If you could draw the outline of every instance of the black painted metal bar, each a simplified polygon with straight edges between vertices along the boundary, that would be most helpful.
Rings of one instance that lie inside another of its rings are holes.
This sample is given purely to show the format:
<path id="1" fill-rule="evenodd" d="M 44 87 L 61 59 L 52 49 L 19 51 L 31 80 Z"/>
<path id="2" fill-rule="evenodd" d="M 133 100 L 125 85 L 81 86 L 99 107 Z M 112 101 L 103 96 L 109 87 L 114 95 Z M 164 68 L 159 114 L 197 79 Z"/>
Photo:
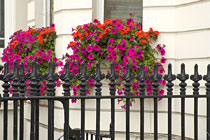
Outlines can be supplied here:
<path id="1" fill-rule="evenodd" d="M 192 75 L 191 74 L 190 79 L 195 82 L 192 84 L 193 86 L 193 95 L 197 95 L 199 94 L 199 88 L 200 84 L 198 83 L 202 78 L 202 76 L 198 74 L 198 65 L 196 64 L 194 68 L 194 75 Z M 198 98 L 195 96 L 194 99 L 194 140 L 198 140 Z"/>
<path id="2" fill-rule="evenodd" d="M 158 95 L 158 89 L 159 83 L 157 82 L 161 79 L 161 75 L 159 74 L 158 73 L 158 68 L 157 64 L 154 64 L 154 74 L 151 75 L 151 77 L 153 81 L 152 85 L 153 87 L 153 95 Z M 154 140 L 158 140 L 158 98 L 155 97 L 154 100 Z"/>
<path id="3" fill-rule="evenodd" d="M 205 84 L 206 88 L 207 102 L 207 132 L 206 139 L 209 140 L 210 140 L 210 63 L 207 68 L 207 75 L 204 75 L 203 79 L 208 82 Z"/>
<path id="4" fill-rule="evenodd" d="M 80 96 L 86 96 L 86 85 L 87 85 L 86 81 L 88 78 L 88 77 L 86 73 L 86 67 L 84 61 L 81 65 L 81 70 L 79 74 L 78 73 L 77 77 L 80 81 L 80 84 L 79 84 L 81 88 L 80 91 Z M 85 100 L 83 97 L 81 100 L 81 140 L 84 140 L 85 138 L 85 134 L 84 136 L 85 132 Z"/>
<path id="5" fill-rule="evenodd" d="M 34 97 L 35 96 L 37 95 L 38 87 L 37 89 L 38 82 L 37 69 L 37 65 L 34 59 L 32 62 L 32 70 L 31 72 L 26 74 L 26 75 L 30 80 L 29 84 L 30 86 L 30 96 Z M 31 101 L 31 120 L 30 135 L 30 140 L 36 140 L 35 137 L 38 138 L 35 136 L 39 135 L 34 131 L 36 130 L 35 126 L 36 128 L 36 122 L 35 124 L 36 118 L 39 116 L 36 116 L 36 101 L 38 101 L 34 99 L 32 100 Z"/>
<path id="6" fill-rule="evenodd" d="M 24 101 L 22 100 L 20 100 L 20 118 L 19 133 L 19 140 L 23 140 L 24 138 Z M 22 63 L 20 63 L 20 96 L 24 97 L 25 95 L 25 90 L 24 88 L 26 87 L 25 80 L 24 68 L 24 64 Z"/>
<path id="7" fill-rule="evenodd" d="M 64 92 L 64 96 L 70 96 L 70 88 L 71 84 L 70 79 L 71 81 L 74 77 L 75 76 L 71 73 L 70 72 L 70 65 L 68 61 L 65 65 L 64 70 L 65 70 L 63 75 L 62 73 L 60 78 L 62 78 L 60 79 L 64 81 L 63 88 Z M 65 132 L 64 130 L 64 140 L 69 140 L 69 101 L 67 98 L 64 102 L 64 117 L 65 117 L 64 128 Z"/>
<path id="8" fill-rule="evenodd" d="M 35 140 L 39 140 L 39 100 L 35 100 L 35 115 L 36 113 L 35 120 Z M 42 74 L 40 72 L 40 66 L 38 62 L 36 62 L 36 67 L 37 81 L 37 92 L 35 96 L 40 96 L 40 89 L 41 85 L 40 81 L 42 80 Z"/>
<path id="9" fill-rule="evenodd" d="M 18 100 L 30 100 L 35 99 L 46 100 L 51 99 L 59 101 L 61 101 L 65 99 L 86 99 L 88 100 L 100 98 L 101 99 L 108 99 L 106 100 L 113 99 L 128 98 L 132 99 L 136 98 L 138 99 L 145 98 L 149 99 L 154 98 L 184 98 L 188 99 L 192 98 L 192 99 L 196 96 L 194 95 L 154 95 L 146 96 L 148 95 L 142 96 L 137 95 L 127 96 L 117 96 L 117 95 L 113 97 L 108 95 L 109 96 L 103 96 L 99 97 L 93 96 L 39 96 L 29 97 L 31 96 L 27 97 L 5 97 L 0 100 L 4 101 L 8 101 L 11 100 L 9 101 Z M 199 94 L 199 95 L 195 97 L 200 98 L 206 98 L 209 96 L 207 95 L 203 95 Z"/>
<path id="10" fill-rule="evenodd" d="M 114 97 L 116 93 L 116 89 L 115 87 L 116 83 L 115 81 L 118 77 L 118 76 L 115 72 L 114 65 L 113 61 L 110 66 L 111 73 L 106 76 L 110 81 L 109 83 L 110 89 L 110 94 L 113 98 Z M 115 140 L 115 99 L 111 99 L 111 117 L 110 132 L 111 140 Z"/>
<path id="11" fill-rule="evenodd" d="M 179 85 L 180 87 L 180 95 L 186 95 L 186 88 L 185 88 L 187 85 L 185 81 L 189 78 L 189 75 L 187 74 L 185 74 L 185 65 L 183 64 L 181 64 L 181 74 L 178 74 L 177 77 L 181 82 Z M 181 99 L 181 139 L 184 140 L 185 140 L 185 99 L 183 96 Z"/>
<path id="12" fill-rule="evenodd" d="M 31 100 L 31 119 L 30 126 L 31 124 L 30 129 L 30 140 L 35 140 L 35 100 Z"/>
<path id="13" fill-rule="evenodd" d="M 172 66 L 170 63 L 168 66 L 168 74 L 164 76 L 164 78 L 167 82 L 168 81 L 166 85 L 168 87 L 167 90 L 167 95 L 173 95 L 173 88 L 171 88 L 175 85 L 171 82 L 174 81 L 176 78 L 176 76 L 172 74 Z M 168 140 L 171 140 L 172 138 L 172 98 L 168 98 Z"/>
<path id="14" fill-rule="evenodd" d="M 140 71 L 136 78 L 138 81 L 139 79 L 139 88 L 140 86 L 139 91 L 139 96 L 144 96 L 145 94 L 145 86 L 146 86 L 145 82 L 146 78 L 146 75 L 144 71 L 144 65 L 143 62 L 140 66 Z M 144 140 L 144 98 L 141 98 L 140 101 L 140 139 L 143 140 Z"/>
<path id="15" fill-rule="evenodd" d="M 18 62 L 16 59 L 14 62 L 13 74 L 12 79 L 13 80 L 12 85 L 13 89 L 12 90 L 12 96 L 15 97 L 19 96 L 19 92 L 18 94 L 19 88 L 18 90 L 19 84 L 19 73 L 18 66 Z M 18 101 L 16 100 L 15 99 L 13 104 L 14 106 L 13 110 L 14 108 L 13 115 L 13 139 L 16 140 L 18 139 L 18 133 L 17 135 L 18 131 L 17 133 L 18 127 Z"/>
<path id="16" fill-rule="evenodd" d="M 55 65 L 51 60 L 48 65 L 48 73 L 43 75 L 44 79 L 48 80 L 48 83 L 46 84 L 48 88 L 47 89 L 47 96 L 53 96 L 54 98 L 55 94 L 55 87 L 56 85 L 54 81 L 59 79 L 58 75 L 55 72 Z M 54 138 L 54 99 L 48 99 L 48 140 L 53 140 Z"/>
<path id="17" fill-rule="evenodd" d="M 131 75 L 130 66 L 128 62 L 126 65 L 126 74 L 122 76 L 123 80 L 125 80 L 124 87 L 125 85 L 125 95 L 129 97 L 127 99 L 126 97 L 126 140 L 130 140 L 130 98 L 129 98 L 131 88 L 130 90 L 130 88 L 132 84 L 129 82 L 134 78 L 132 74 Z"/>
<path id="18" fill-rule="evenodd" d="M 9 82 L 11 78 L 11 74 L 9 72 L 9 67 L 8 63 L 5 63 L 4 66 L 4 73 L 2 78 L 0 79 L 2 79 L 4 83 L 2 84 L 4 95 L 3 93 L 3 98 L 7 97 L 8 99 L 9 97 L 9 93 L 8 95 L 10 86 Z M 5 100 L 4 103 L 4 110 L 3 121 L 4 119 L 3 124 L 3 140 L 7 140 L 8 139 L 7 135 L 8 131 L 8 100 Z"/>
<path id="19" fill-rule="evenodd" d="M 92 78 L 96 81 L 95 84 L 96 89 L 94 90 L 96 91 L 95 94 L 95 95 L 100 97 L 101 95 L 101 89 L 102 91 L 101 86 L 102 86 L 101 79 L 102 81 L 105 77 L 105 75 L 101 73 L 100 66 L 100 65 L 98 62 L 96 65 L 96 74 L 92 75 Z M 100 138 L 100 109 L 101 99 L 99 98 L 97 99 L 96 100 L 96 140 L 99 140 Z"/>
<path id="20" fill-rule="evenodd" d="M 88 140 L 89 136 L 87 132 L 86 135 L 86 140 Z"/>
<path id="21" fill-rule="evenodd" d="M 93 134 L 91 134 L 91 140 L 93 140 Z"/>

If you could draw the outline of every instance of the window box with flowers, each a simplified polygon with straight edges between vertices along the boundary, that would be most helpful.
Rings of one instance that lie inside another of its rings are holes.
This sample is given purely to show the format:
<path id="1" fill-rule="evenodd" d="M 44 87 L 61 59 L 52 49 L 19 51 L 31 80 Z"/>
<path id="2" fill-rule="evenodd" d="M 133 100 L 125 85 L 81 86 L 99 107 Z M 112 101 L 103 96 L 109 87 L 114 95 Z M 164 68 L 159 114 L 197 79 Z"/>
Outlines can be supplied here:
<path id="1" fill-rule="evenodd" d="M 25 74 L 31 71 L 31 65 L 33 60 L 37 61 L 40 65 L 40 72 L 43 73 L 47 73 L 48 69 L 48 62 L 51 60 L 57 63 L 57 59 L 55 56 L 55 45 L 56 33 L 54 24 L 51 24 L 50 27 L 34 28 L 29 27 L 28 30 L 24 31 L 20 30 L 11 35 L 9 44 L 8 45 L 3 51 L 3 57 L 1 58 L 2 62 L 7 62 L 9 65 L 9 71 L 11 72 L 13 69 L 13 64 L 16 59 L 19 62 L 23 62 L 25 71 L 24 72 Z M 40 95 L 45 95 L 47 91 L 46 90 L 47 86 L 46 85 L 46 81 L 42 79 L 40 89 Z M 25 94 L 30 96 L 30 91 L 29 80 L 28 80 L 24 83 L 26 83 L 26 90 Z M 10 91 L 12 91 L 11 88 Z"/>
<path id="2" fill-rule="evenodd" d="M 87 73 L 92 75 L 95 71 L 97 61 L 98 62 L 102 63 L 105 61 L 109 62 L 114 62 L 115 66 L 115 71 L 121 76 L 117 80 L 117 84 L 116 86 L 118 95 L 121 95 L 125 93 L 124 82 L 121 75 L 126 73 L 126 65 L 128 62 L 131 66 L 132 72 L 135 76 L 139 71 L 139 66 L 142 62 L 145 66 L 145 72 L 150 75 L 153 71 L 153 64 L 156 63 L 158 64 L 158 70 L 160 74 L 164 74 L 164 69 L 162 64 L 167 60 L 164 58 L 165 52 L 164 47 L 166 46 L 158 44 L 156 47 L 152 47 L 152 42 L 156 41 L 159 34 L 159 31 L 154 31 L 151 27 L 148 32 L 143 31 L 140 24 L 134 22 L 132 18 L 128 18 L 125 22 L 118 19 L 107 19 L 102 25 L 96 18 L 93 22 L 86 24 L 77 26 L 73 31 L 72 35 L 74 40 L 70 42 L 67 49 L 73 49 L 73 54 L 66 53 L 62 58 L 70 63 L 70 71 L 75 75 L 79 73 L 80 69 L 80 64 L 84 61 L 87 65 Z M 80 89 L 79 80 L 75 78 L 72 85 L 73 95 L 76 96 L 80 94 Z M 137 89 L 139 88 L 138 84 L 138 80 L 132 80 L 132 86 L 131 93 L 134 95 L 138 95 L 139 93 Z M 152 83 L 149 79 L 145 81 L 146 85 L 146 90 L 148 95 L 152 95 Z M 94 79 L 89 79 L 88 81 L 86 93 L 90 95 L 90 89 L 94 87 Z M 158 92 L 160 95 L 164 94 L 164 90 L 160 88 Z M 165 81 L 163 80 L 158 81 L 161 85 L 165 85 Z M 161 54 L 161 59 L 156 58 L 156 54 Z M 64 73 L 64 69 L 63 67 L 59 73 Z M 119 99 L 118 102 L 124 101 L 123 99 Z M 76 100 L 72 100 L 72 102 L 76 102 Z M 107 65 L 107 70 L 109 67 Z M 121 107 L 124 108 L 124 105 Z"/>

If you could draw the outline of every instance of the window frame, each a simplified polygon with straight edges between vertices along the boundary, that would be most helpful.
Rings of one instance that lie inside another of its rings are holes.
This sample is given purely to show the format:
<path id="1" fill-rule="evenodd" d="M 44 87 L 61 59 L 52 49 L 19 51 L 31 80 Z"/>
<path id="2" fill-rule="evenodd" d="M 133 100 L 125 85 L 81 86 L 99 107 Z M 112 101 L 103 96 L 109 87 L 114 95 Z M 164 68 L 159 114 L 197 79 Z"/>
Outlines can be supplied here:
<path id="1" fill-rule="evenodd" d="M 98 16 L 96 16 L 101 23 L 104 23 L 105 15 L 104 16 L 105 6 L 105 0 L 98 0 L 100 1 L 96 0 L 95 3 L 96 1 L 96 10 L 95 8 L 96 12 L 96 15 Z M 142 10 L 142 24 L 143 22 L 143 9 Z M 142 5 L 142 9 L 143 7 L 143 0 L 141 0 Z"/>
<path id="2" fill-rule="evenodd" d="M 3 39 L 4 39 L 4 47 L 2 48 L 0 48 L 0 57 L 2 57 L 3 49 L 6 48 L 9 42 L 9 37 L 13 34 L 15 30 L 16 20 L 15 14 L 16 6 L 15 7 L 16 3 L 16 0 L 4 0 L 4 38 L 0 38 Z"/>

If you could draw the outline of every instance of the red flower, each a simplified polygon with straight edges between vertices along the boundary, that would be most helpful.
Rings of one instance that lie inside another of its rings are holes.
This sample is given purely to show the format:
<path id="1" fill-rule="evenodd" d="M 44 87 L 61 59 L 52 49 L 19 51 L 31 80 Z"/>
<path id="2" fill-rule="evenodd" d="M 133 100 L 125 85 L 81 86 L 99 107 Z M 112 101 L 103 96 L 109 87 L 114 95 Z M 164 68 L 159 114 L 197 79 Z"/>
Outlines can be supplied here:
<path id="1" fill-rule="evenodd" d="M 159 35 L 159 31 L 154 31 L 154 33 L 155 35 Z"/>
<path id="2" fill-rule="evenodd" d="M 146 40 L 142 39 L 141 42 L 141 43 L 143 46 L 146 42 Z"/>

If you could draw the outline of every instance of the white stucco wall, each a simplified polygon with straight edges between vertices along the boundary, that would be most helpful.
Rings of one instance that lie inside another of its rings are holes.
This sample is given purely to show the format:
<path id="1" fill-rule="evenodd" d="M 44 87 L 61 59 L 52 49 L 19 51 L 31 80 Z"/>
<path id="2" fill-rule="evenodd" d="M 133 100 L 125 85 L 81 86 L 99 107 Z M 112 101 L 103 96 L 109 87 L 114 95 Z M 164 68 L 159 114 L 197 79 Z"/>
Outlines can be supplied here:
<path id="1" fill-rule="evenodd" d="M 199 71 L 202 75 L 206 74 L 207 64 L 209 64 L 210 57 L 209 53 L 210 49 L 210 42 L 209 40 L 210 36 L 209 32 L 210 26 L 210 19 L 207 15 L 210 11 L 210 1 L 206 0 L 202 1 L 196 0 L 170 0 L 166 1 L 156 0 L 149 0 L 144 2 L 144 29 L 151 27 L 160 31 L 160 36 L 158 42 L 164 42 L 166 45 L 166 58 L 168 58 L 168 62 L 173 63 L 173 67 L 175 74 L 180 73 L 180 64 L 185 62 L 186 66 L 186 72 L 189 74 L 193 74 L 194 66 L 197 63 L 199 66 Z M 194 120 L 193 115 L 194 107 L 192 99 L 186 99 L 186 136 L 193 138 Z M 199 99 L 199 139 L 206 139 L 206 103 L 205 99 Z M 174 99 L 173 104 L 173 134 L 180 135 L 181 124 L 179 123 L 181 118 L 180 113 L 181 108 L 180 105 L 180 99 Z M 192 94 L 192 83 L 188 79 L 187 94 Z M 204 82 L 201 82 L 200 94 L 205 94 Z M 179 82 L 175 82 L 176 87 L 175 90 L 175 94 L 179 94 L 179 88 L 178 86 Z M 163 114 L 165 119 L 167 119 L 165 114 Z M 165 127 L 163 132 L 167 132 Z M 159 118 L 163 118 L 160 114 Z M 165 126 L 166 127 L 167 124 L 165 120 Z M 166 106 L 167 104 L 162 105 Z"/>
<path id="2" fill-rule="evenodd" d="M 26 4 L 27 2 L 23 0 L 23 1 L 10 0 L 6 0 L 5 3 L 5 45 L 6 47 L 9 41 L 9 37 L 16 31 L 21 29 L 25 30 L 27 26 L 27 20 L 26 22 L 27 16 L 27 6 Z M 8 139 L 13 139 L 13 102 L 9 101 L 8 104 Z M 2 102 L 0 109 L 0 139 L 3 139 L 3 104 Z M 3 48 L 0 48 L 0 57 L 2 56 Z M 3 90 L 3 88 L 0 86 L 0 91 L 4 91 Z M 3 83 L 1 80 L 0 85 L 2 85 Z M 1 92 L 0 94 L 3 96 L 3 93 Z M 1 60 L 0 63 L 2 64 Z"/>
<path id="3" fill-rule="evenodd" d="M 160 35 L 157 43 L 166 43 L 166 57 L 173 66 L 173 72 L 177 74 L 180 73 L 180 63 L 186 63 L 186 72 L 189 74 L 193 74 L 193 67 L 196 62 L 199 66 L 199 70 L 202 75 L 206 74 L 206 67 L 209 62 L 210 40 L 209 42 L 210 34 L 209 30 L 210 28 L 210 18 L 208 14 L 210 11 L 210 0 L 169 0 L 165 1 L 161 0 L 144 0 L 143 19 L 143 24 L 144 30 L 148 30 L 150 26 L 155 30 L 160 30 Z M 55 22 L 58 37 L 56 40 L 56 55 L 59 59 L 66 52 L 66 48 L 71 39 L 71 28 L 84 23 L 92 22 L 92 0 L 54 0 L 54 24 Z M 199 139 L 204 140 L 206 139 L 206 104 L 205 99 L 199 99 Z M 181 130 L 180 99 L 173 99 L 173 115 L 172 113 L 173 121 L 173 129 L 172 131 L 174 135 L 180 135 Z M 186 99 L 186 137 L 193 138 L 193 111 L 194 111 L 192 99 Z M 159 133 L 167 133 L 167 100 L 165 99 L 157 103 L 159 104 L 159 112 L 158 116 L 159 120 Z M 145 100 L 145 133 L 153 133 L 153 100 Z M 62 135 L 63 123 L 63 117 L 64 119 L 62 104 L 55 102 L 55 138 Z M 86 101 L 86 129 L 91 130 L 95 129 L 95 101 Z M 101 105 L 101 131 L 109 131 L 110 115 L 110 102 L 105 100 Z M 79 103 L 70 105 L 70 126 L 73 128 L 80 128 L 80 101 L 77 102 Z M 139 102 L 137 101 L 133 106 L 131 112 L 131 132 L 139 132 Z M 120 107 L 120 105 L 116 104 L 116 131 L 121 132 L 125 132 L 125 112 Z M 40 129 L 43 133 L 39 135 L 44 139 L 47 139 L 47 110 L 46 106 L 40 106 Z M 28 3 L 28 25 L 35 25 L 35 0 L 30 0 Z M 187 94 L 192 94 L 192 82 L 188 81 Z M 30 112 L 26 112 L 26 125 L 29 129 L 30 126 L 28 122 L 30 118 Z M 103 95 L 109 94 L 108 86 L 106 83 L 103 89 Z M 174 94 L 179 94 L 178 80 L 175 84 Z M 200 94 L 205 94 L 204 82 L 201 82 Z M 62 91 L 58 89 L 57 95 L 61 95 Z M 118 138 L 124 140 L 121 134 Z M 30 110 L 30 106 L 28 103 L 27 106 Z M 25 137 L 29 137 L 29 132 Z M 136 137 L 132 135 L 132 140 Z"/>

